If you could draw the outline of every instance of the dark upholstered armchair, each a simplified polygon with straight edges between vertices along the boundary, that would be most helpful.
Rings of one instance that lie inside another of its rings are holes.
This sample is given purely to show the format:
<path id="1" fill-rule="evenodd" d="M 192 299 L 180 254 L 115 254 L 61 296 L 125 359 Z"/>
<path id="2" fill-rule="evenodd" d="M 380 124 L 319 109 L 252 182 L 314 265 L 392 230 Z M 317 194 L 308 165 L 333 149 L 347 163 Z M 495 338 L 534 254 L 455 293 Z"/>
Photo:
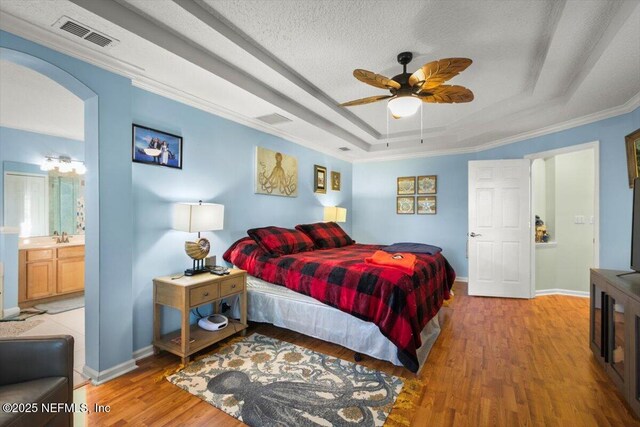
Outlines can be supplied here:
<path id="1" fill-rule="evenodd" d="M 0 404 L 37 404 L 37 411 L 28 413 L 22 412 L 7 412 L 0 406 L 0 426 L 27 426 L 31 427 L 47 425 L 72 427 L 74 413 L 65 411 L 57 412 L 47 412 L 42 410 L 42 404 L 60 403 L 72 405 L 73 399 L 73 365 L 74 343 L 73 336 L 64 336 L 0 338 Z"/>

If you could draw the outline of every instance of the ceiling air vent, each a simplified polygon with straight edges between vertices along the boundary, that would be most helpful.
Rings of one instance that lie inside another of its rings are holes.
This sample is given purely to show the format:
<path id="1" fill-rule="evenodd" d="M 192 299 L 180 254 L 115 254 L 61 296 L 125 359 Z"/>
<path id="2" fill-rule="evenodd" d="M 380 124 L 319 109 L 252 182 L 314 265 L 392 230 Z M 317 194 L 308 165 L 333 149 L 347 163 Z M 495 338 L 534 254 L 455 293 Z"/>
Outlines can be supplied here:
<path id="1" fill-rule="evenodd" d="M 88 26 L 80 23 L 66 16 L 63 16 L 55 22 L 52 26 L 87 41 L 102 47 L 111 47 L 118 43 L 118 40 L 103 33 L 99 32 Z"/>
<path id="2" fill-rule="evenodd" d="M 345 146 L 343 147 L 339 147 L 339 150 L 347 152 L 345 151 L 351 151 L 351 149 Z"/>
<path id="3" fill-rule="evenodd" d="M 71 21 L 67 21 L 59 28 L 77 36 L 82 37 L 83 37 L 91 31 L 89 29 L 75 23 Z"/>
<path id="4" fill-rule="evenodd" d="M 281 124 L 282 123 L 291 122 L 292 120 L 279 114 L 275 113 L 273 114 L 272 114 L 256 117 L 256 119 L 271 125 Z"/>
<path id="5" fill-rule="evenodd" d="M 112 39 L 103 36 L 97 33 L 93 32 L 92 32 L 84 39 L 86 40 L 96 44 L 102 47 L 105 47 L 112 43 Z"/>

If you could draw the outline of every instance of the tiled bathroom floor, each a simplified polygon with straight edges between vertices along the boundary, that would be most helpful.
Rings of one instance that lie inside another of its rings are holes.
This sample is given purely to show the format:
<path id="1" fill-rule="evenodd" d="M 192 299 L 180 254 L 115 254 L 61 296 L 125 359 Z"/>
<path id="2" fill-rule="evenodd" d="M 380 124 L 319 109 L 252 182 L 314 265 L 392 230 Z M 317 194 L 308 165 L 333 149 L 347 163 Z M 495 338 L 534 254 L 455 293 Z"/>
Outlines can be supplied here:
<path id="1" fill-rule="evenodd" d="M 56 314 L 44 314 L 35 316 L 26 320 L 27 322 L 35 320 L 43 320 L 43 322 L 20 335 L 24 336 L 60 335 L 61 334 L 70 335 L 74 337 L 74 387 L 86 382 L 89 379 L 82 374 L 82 370 L 85 363 L 85 333 L 84 308 L 77 309 Z"/>

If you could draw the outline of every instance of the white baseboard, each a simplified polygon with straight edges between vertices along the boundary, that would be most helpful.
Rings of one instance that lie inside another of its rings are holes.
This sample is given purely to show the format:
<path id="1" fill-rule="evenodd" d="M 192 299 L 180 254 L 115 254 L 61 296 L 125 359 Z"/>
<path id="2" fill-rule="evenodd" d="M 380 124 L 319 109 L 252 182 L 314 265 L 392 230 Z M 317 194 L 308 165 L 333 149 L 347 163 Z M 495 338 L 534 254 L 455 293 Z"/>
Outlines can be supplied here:
<path id="1" fill-rule="evenodd" d="M 135 360 L 132 359 L 125 362 L 103 371 L 98 372 L 91 368 L 85 365 L 83 368 L 83 374 L 91 379 L 94 385 L 99 385 L 104 383 L 129 372 L 133 370 L 137 369 L 137 365 L 135 364 Z"/>
<path id="2" fill-rule="evenodd" d="M 590 293 L 587 291 L 579 291 L 554 288 L 556 289 L 552 289 L 536 290 L 535 296 L 554 295 L 561 295 L 581 297 L 586 298 L 590 298 Z"/>
<path id="3" fill-rule="evenodd" d="M 6 319 L 18 316 L 20 313 L 20 308 L 18 307 L 12 307 L 10 308 L 4 309 L 2 313 L 2 319 Z"/>
<path id="4" fill-rule="evenodd" d="M 468 283 L 468 277 L 456 277 L 455 281 L 461 282 Z"/>
<path id="5" fill-rule="evenodd" d="M 140 360 L 153 355 L 154 353 L 154 349 L 153 345 L 149 345 L 133 352 L 133 359 L 136 361 Z"/>

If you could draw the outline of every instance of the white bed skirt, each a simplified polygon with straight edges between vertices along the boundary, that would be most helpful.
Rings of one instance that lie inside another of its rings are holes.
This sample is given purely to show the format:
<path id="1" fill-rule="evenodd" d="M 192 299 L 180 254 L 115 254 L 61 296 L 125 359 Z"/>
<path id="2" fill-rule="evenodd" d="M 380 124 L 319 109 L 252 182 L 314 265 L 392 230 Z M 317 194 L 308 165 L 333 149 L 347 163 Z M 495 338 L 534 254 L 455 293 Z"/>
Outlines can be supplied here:
<path id="1" fill-rule="evenodd" d="M 397 347 L 386 338 L 375 324 L 364 321 L 320 302 L 310 297 L 293 291 L 283 286 L 275 285 L 249 275 L 247 279 L 248 303 L 248 317 L 249 321 L 268 323 L 343 346 L 356 352 L 379 359 L 389 361 L 395 365 L 402 366 L 397 356 Z M 421 334 L 422 346 L 416 351 L 421 369 L 432 347 L 440 333 L 440 327 L 437 315 L 427 323 Z M 232 307 L 234 317 L 239 317 L 239 307 L 236 300 Z"/>

